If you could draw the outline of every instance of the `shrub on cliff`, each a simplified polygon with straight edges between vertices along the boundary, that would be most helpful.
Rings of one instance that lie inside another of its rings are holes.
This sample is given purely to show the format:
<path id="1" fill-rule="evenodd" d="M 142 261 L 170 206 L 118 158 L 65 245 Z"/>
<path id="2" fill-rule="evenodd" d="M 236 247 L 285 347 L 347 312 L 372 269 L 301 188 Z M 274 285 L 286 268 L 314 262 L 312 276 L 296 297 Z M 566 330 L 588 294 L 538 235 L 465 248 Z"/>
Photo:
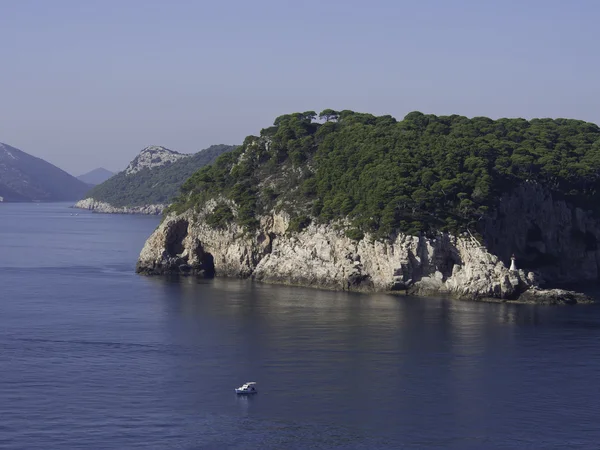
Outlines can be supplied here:
<path id="1" fill-rule="evenodd" d="M 325 110 L 317 117 L 314 111 L 284 115 L 277 118 L 273 126 L 261 130 L 260 136 L 248 136 L 239 148 L 218 158 L 214 165 L 202 168 L 186 181 L 172 209 L 178 211 L 199 205 L 218 195 L 231 199 L 238 207 L 237 222 L 251 228 L 257 225 L 257 216 L 274 208 L 286 210 L 295 218 L 312 217 L 319 222 L 345 218 L 350 219 L 353 237 L 365 231 L 383 238 L 398 229 L 408 233 L 426 232 L 436 230 L 460 231 L 473 225 L 494 206 L 500 195 L 526 180 L 538 181 L 574 204 L 590 209 L 597 209 L 600 183 L 600 128 L 594 124 L 571 119 L 491 119 L 483 117 L 439 116 L 411 112 L 401 122 L 391 117 L 344 111 Z"/>

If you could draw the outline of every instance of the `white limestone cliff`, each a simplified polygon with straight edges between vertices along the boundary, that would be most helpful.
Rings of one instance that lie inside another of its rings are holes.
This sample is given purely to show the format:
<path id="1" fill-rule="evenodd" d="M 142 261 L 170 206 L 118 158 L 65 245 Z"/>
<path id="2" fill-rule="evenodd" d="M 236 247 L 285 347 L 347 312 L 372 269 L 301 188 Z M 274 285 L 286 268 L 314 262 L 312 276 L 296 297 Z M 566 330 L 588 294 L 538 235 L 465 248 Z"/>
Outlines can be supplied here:
<path id="1" fill-rule="evenodd" d="M 160 204 L 155 204 L 139 206 L 123 207 L 117 207 L 105 202 L 101 202 L 91 198 L 87 198 L 77 202 L 73 207 L 75 208 L 84 209 L 99 213 L 116 214 L 135 214 L 158 215 L 162 214 L 164 210 L 168 205 Z"/>
<path id="2" fill-rule="evenodd" d="M 433 238 L 419 237 L 400 234 L 387 242 L 373 241 L 368 235 L 359 241 L 350 240 L 336 224 L 312 225 L 300 232 L 288 233 L 289 217 L 285 214 L 274 214 L 262 217 L 259 230 L 251 235 L 233 223 L 222 229 L 210 228 L 202 218 L 212 209 L 210 204 L 200 213 L 188 212 L 167 217 L 147 241 L 140 254 L 136 271 L 147 274 L 184 273 L 251 278 L 258 281 L 343 290 L 368 291 L 399 291 L 422 295 L 449 294 L 459 298 L 484 300 L 489 299 L 543 303 L 586 303 L 592 301 L 588 297 L 567 291 L 539 289 L 536 284 L 536 274 L 522 271 L 511 272 L 503 262 L 470 236 L 452 236 L 442 233 Z"/>

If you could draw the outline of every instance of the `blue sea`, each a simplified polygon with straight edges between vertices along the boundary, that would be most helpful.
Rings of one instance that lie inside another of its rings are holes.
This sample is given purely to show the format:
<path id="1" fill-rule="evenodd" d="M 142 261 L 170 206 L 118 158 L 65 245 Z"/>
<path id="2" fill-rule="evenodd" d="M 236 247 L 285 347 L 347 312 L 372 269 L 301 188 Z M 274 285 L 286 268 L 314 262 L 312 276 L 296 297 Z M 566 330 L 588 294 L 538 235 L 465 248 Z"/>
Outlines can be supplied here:
<path id="1" fill-rule="evenodd" d="M 354 294 L 259 284 L 237 279 L 196 280 L 137 276 L 133 269 L 142 244 L 159 223 L 158 217 L 95 214 L 69 208 L 68 204 L 0 204 L 0 449 L 338 449 L 532 449 L 600 448 L 600 306 L 548 307 L 477 303 L 403 296 Z M 235 396 L 234 388 L 247 381 L 256 381 L 260 393 L 249 398 Z"/>

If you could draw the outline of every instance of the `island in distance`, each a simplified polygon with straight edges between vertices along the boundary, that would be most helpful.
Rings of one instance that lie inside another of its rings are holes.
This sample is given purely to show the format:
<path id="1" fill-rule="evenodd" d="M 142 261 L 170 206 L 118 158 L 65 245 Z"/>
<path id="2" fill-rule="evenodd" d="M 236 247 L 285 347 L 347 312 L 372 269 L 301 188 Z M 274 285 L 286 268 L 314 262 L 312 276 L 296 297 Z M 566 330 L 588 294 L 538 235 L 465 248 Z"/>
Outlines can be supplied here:
<path id="1" fill-rule="evenodd" d="M 592 302 L 588 296 L 552 287 L 564 287 L 574 282 L 597 281 L 600 270 L 600 129 L 596 124 L 570 119 L 491 119 L 483 117 L 441 116 L 412 112 L 402 120 L 350 111 L 325 110 L 317 117 L 314 111 L 283 115 L 232 152 L 222 156 L 187 180 L 156 231 L 147 241 L 138 259 L 137 272 L 145 274 L 191 274 L 243 277 L 259 281 L 344 290 L 408 292 L 419 295 L 447 294 L 468 299 L 556 304 Z M 517 267 L 509 268 L 514 253 Z"/>
<path id="2" fill-rule="evenodd" d="M 75 207 L 103 213 L 161 214 L 177 195 L 182 184 L 195 172 L 206 165 L 211 163 L 219 156 L 234 149 L 233 145 L 213 145 L 194 154 L 184 154 L 159 146 L 150 146 L 143 149 L 129 164 L 127 168 L 94 187 L 85 194 L 84 199 L 76 203 Z"/>
<path id="3" fill-rule="evenodd" d="M 98 168 L 79 176 L 77 178 L 87 184 L 94 186 L 102 183 L 107 180 L 114 175 L 114 173 L 104 168 Z"/>
<path id="4" fill-rule="evenodd" d="M 84 182 L 46 161 L 31 155 L 9 145 L 0 143 L 0 202 L 36 202 L 69 201 L 81 199 L 90 186 Z"/>

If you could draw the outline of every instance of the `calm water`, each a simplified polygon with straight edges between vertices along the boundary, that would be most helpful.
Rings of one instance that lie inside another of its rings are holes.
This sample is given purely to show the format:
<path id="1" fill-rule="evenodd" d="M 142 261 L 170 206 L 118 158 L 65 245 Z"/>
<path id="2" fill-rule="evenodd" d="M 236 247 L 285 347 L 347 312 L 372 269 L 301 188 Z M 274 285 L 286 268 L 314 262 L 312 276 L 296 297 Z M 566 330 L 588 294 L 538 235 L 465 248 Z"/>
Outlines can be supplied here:
<path id="1" fill-rule="evenodd" d="M 539 308 L 374 295 L 356 295 L 254 284 L 237 280 L 175 281 L 137 276 L 132 271 L 143 242 L 159 222 L 155 217 L 98 215 L 69 209 L 65 204 L 27 205 L 0 205 L 0 447 L 14 449 L 56 449 L 337 448 L 557 448 L 598 448 L 600 444 L 600 308 L 595 306 Z M 248 380 L 259 381 L 259 394 L 252 398 L 237 398 L 232 388 Z"/>

